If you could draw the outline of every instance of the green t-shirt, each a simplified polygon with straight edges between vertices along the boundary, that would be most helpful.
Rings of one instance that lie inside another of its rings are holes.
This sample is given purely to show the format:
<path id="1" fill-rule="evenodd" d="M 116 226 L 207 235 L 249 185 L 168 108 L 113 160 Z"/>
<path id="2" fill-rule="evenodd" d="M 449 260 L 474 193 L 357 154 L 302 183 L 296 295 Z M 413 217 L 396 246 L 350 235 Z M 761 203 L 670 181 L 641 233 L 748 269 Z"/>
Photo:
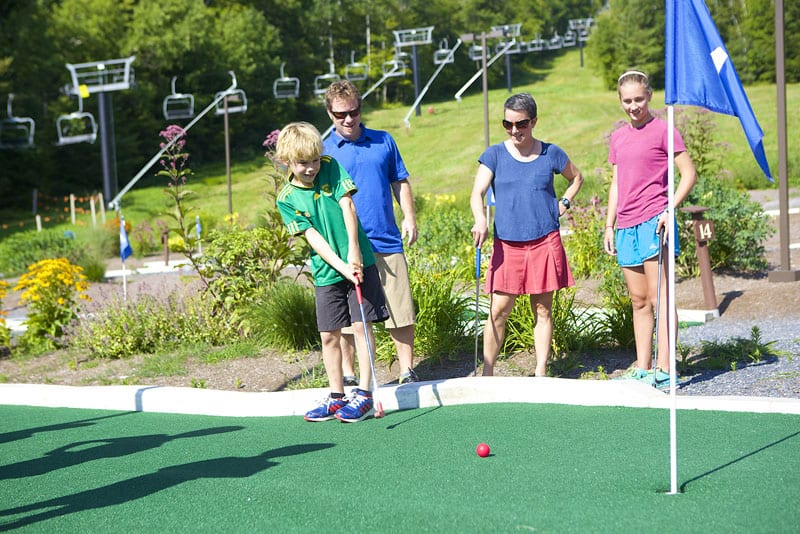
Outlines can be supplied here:
<path id="1" fill-rule="evenodd" d="M 335 160 L 329 156 L 322 156 L 320 170 L 310 188 L 304 188 L 288 183 L 281 189 L 276 201 L 280 214 L 290 233 L 295 236 L 303 233 L 310 228 L 317 230 L 338 256 L 346 262 L 349 250 L 347 232 L 339 200 L 348 193 L 355 193 L 357 189 L 352 179 L 343 167 Z M 335 284 L 346 279 L 326 262 L 312 248 L 311 253 L 312 272 L 315 286 L 325 286 Z M 368 239 L 359 221 L 358 226 L 358 239 L 364 267 L 372 266 L 376 262 Z"/>

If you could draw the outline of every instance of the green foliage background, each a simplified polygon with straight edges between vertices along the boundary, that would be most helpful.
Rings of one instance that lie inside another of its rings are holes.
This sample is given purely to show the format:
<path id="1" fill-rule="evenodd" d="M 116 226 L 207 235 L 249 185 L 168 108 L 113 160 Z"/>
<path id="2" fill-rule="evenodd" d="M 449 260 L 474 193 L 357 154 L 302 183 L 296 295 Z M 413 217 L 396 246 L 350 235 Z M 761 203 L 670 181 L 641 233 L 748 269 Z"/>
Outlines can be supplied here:
<path id="1" fill-rule="evenodd" d="M 0 151 L 0 208 L 27 209 L 33 187 L 46 194 L 88 194 L 102 190 L 100 143 L 55 147 L 57 116 L 75 110 L 77 103 L 63 94 L 62 88 L 69 82 L 65 63 L 92 62 L 135 55 L 135 89 L 112 93 L 119 186 L 124 185 L 156 151 L 153 135 L 166 125 L 160 110 L 172 76 L 178 76 L 177 91 L 194 94 L 199 110 L 231 82 L 227 71 L 233 70 L 248 97 L 248 112 L 231 117 L 231 148 L 234 160 L 243 161 L 257 156 L 263 134 L 293 119 L 305 119 L 327 128 L 327 119 L 313 93 L 315 76 L 328 72 L 329 57 L 340 75 L 351 59 L 370 64 L 370 79 L 363 88 L 380 78 L 382 63 L 393 55 L 394 30 L 435 26 L 432 45 L 419 46 L 419 80 L 426 81 L 437 67 L 430 60 L 433 48 L 446 38 L 451 47 L 460 34 L 488 30 L 494 25 L 521 23 L 523 40 L 565 33 L 570 18 L 594 17 L 597 23 L 586 46 L 587 64 L 599 79 L 591 78 L 574 96 L 576 106 L 589 101 L 580 118 L 591 118 L 599 101 L 611 101 L 604 93 L 598 98 L 595 89 L 606 90 L 623 68 L 638 67 L 650 71 L 658 87 L 663 66 L 663 1 L 635 0 L 526 0 L 487 2 L 483 0 L 287 0 L 229 0 L 208 3 L 201 0 L 10 0 L 0 4 L 0 98 L 15 92 L 14 115 L 36 119 L 36 147 L 23 151 Z M 745 83 L 771 83 L 774 79 L 774 9 L 770 0 L 733 0 L 708 4 Z M 222 121 L 218 118 L 200 121 L 193 130 L 193 168 L 201 163 L 221 165 L 224 157 Z M 468 59 L 465 44 L 431 87 L 425 102 L 447 102 L 475 70 L 476 64 Z M 544 73 L 565 51 L 513 55 L 514 83 L 534 86 L 538 97 L 548 95 L 537 86 L 549 77 Z M 800 3 L 785 3 L 787 81 L 800 81 Z M 411 76 L 392 79 L 370 97 L 367 105 L 375 109 L 391 103 L 406 106 L 415 98 Z M 286 74 L 301 79 L 301 97 L 296 100 L 275 100 L 271 82 L 280 76 L 280 64 L 286 63 Z M 500 63 L 488 72 L 490 89 L 504 88 L 506 76 Z M 555 139 L 563 139 L 576 125 L 561 123 Z M 85 109 L 97 115 L 97 98 L 86 99 Z M 559 111 L 551 104 L 542 108 L 553 118 Z M 474 161 L 474 149 L 467 146 L 469 161 Z M 141 185 L 154 185 L 150 175 Z M 582 128 L 595 129 L 592 119 Z M 598 116 L 601 124 L 608 124 L 607 117 Z"/>

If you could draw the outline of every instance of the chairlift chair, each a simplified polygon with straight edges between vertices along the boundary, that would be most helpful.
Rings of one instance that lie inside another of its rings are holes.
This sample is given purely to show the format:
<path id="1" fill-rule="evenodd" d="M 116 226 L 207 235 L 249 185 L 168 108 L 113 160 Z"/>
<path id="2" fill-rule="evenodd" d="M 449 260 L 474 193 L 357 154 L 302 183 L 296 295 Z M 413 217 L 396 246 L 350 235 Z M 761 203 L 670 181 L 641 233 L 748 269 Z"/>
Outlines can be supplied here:
<path id="1" fill-rule="evenodd" d="M 568 30 L 563 37 L 562 46 L 566 48 L 567 47 L 574 47 L 577 43 L 577 36 L 576 32 L 572 30 Z"/>
<path id="2" fill-rule="evenodd" d="M 276 79 L 273 84 L 273 94 L 276 99 L 281 99 L 296 98 L 299 96 L 300 84 L 300 80 L 295 77 L 287 77 L 284 72 L 285 63 L 281 63 L 280 70 L 281 75 L 280 78 Z"/>
<path id="3" fill-rule="evenodd" d="M 17 117 L 13 115 L 12 106 L 14 95 L 9 93 L 7 101 L 7 118 L 0 120 L 0 148 L 28 148 L 33 146 L 33 141 L 35 129 L 35 123 L 33 119 L 29 117 Z"/>
<path id="4" fill-rule="evenodd" d="M 97 137 L 98 127 L 94 117 L 91 113 L 83 111 L 83 98 L 79 91 L 75 92 L 78 98 L 78 110 L 68 114 L 60 115 L 56 120 L 58 139 L 57 146 L 62 146 L 86 142 L 87 143 L 93 144 Z"/>
<path id="5" fill-rule="evenodd" d="M 562 48 L 563 44 L 563 38 L 557 34 L 557 31 L 553 36 L 548 42 L 547 47 L 548 50 L 556 50 Z"/>
<path id="6" fill-rule="evenodd" d="M 510 44 L 509 48 L 505 52 L 505 54 L 517 54 L 521 53 L 522 49 L 520 41 L 513 40 Z M 495 45 L 495 54 L 499 53 L 505 48 L 507 43 L 505 41 L 501 41 Z"/>
<path id="7" fill-rule="evenodd" d="M 529 42 L 527 48 L 528 52 L 538 52 L 544 50 L 547 44 L 545 40 L 541 39 L 539 35 Z"/>
<path id="8" fill-rule="evenodd" d="M 434 64 L 437 65 L 453 63 L 455 60 L 452 51 L 449 47 L 448 40 L 445 38 L 440 41 L 439 45 L 439 49 L 434 52 L 433 61 Z"/>
<path id="9" fill-rule="evenodd" d="M 392 60 L 387 61 L 382 64 L 382 72 L 384 77 L 402 77 L 406 75 L 406 71 L 407 67 L 405 62 L 399 56 L 395 56 Z"/>
<path id="10" fill-rule="evenodd" d="M 328 60 L 329 66 L 329 71 L 328 73 L 316 76 L 314 80 L 314 94 L 319 97 L 323 97 L 329 85 L 340 80 L 340 76 L 335 73 L 335 68 L 333 60 L 329 58 Z"/>
<path id="11" fill-rule="evenodd" d="M 226 102 L 227 104 L 227 113 L 229 114 L 246 112 L 247 108 L 247 100 L 245 92 L 241 89 L 237 89 L 237 81 L 234 71 L 229 71 L 232 81 L 232 88 L 225 91 L 217 92 L 215 98 L 217 101 L 215 115 L 224 115 L 226 112 Z M 223 96 L 224 94 L 226 98 L 219 98 Z"/>
<path id="12" fill-rule="evenodd" d="M 474 61 L 481 61 L 483 56 L 483 47 L 480 45 L 471 45 L 468 50 L 469 58 Z"/>
<path id="13" fill-rule="evenodd" d="M 362 81 L 367 79 L 368 75 L 368 64 L 356 62 L 354 58 L 354 51 L 351 51 L 351 62 L 345 66 L 345 78 L 350 81 Z"/>
<path id="14" fill-rule="evenodd" d="M 173 76 L 171 82 L 171 94 L 164 98 L 162 107 L 165 120 L 188 119 L 195 117 L 194 108 L 194 96 L 191 94 L 177 93 L 175 87 L 177 76 Z"/>

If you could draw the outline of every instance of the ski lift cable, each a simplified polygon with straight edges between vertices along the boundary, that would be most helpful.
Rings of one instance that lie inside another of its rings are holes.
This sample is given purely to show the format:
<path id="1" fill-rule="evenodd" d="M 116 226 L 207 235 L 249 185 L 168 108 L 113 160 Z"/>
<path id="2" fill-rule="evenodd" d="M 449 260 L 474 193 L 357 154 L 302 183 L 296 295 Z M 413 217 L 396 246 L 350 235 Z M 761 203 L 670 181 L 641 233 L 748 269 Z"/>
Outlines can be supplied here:
<path id="1" fill-rule="evenodd" d="M 362 95 L 362 101 L 365 99 L 389 78 L 396 75 L 394 70 L 385 74 L 371 87 L 364 93 Z M 331 125 L 321 134 L 322 139 L 326 138 L 330 135 L 335 126 Z"/>
<path id="2" fill-rule="evenodd" d="M 412 105 L 404 119 L 405 126 L 409 127 L 410 123 L 409 119 L 411 115 L 417 107 L 429 89 L 434 80 L 445 66 L 450 63 L 450 59 L 454 58 L 454 53 L 462 43 L 460 37 L 456 42 L 454 46 L 450 51 L 447 58 L 439 65 L 423 89 L 421 90 L 419 95 Z"/>
<path id="3" fill-rule="evenodd" d="M 481 76 L 483 70 L 481 67 L 464 85 L 455 95 L 456 101 L 461 101 L 461 98 L 464 92 Z M 500 50 L 491 59 L 487 61 L 486 66 L 487 68 L 497 61 L 500 57 L 504 55 L 507 50 L 517 42 L 513 38 Z"/>
<path id="4" fill-rule="evenodd" d="M 171 140 L 151 158 L 129 182 L 108 204 L 109 209 L 120 209 L 120 200 L 142 177 L 159 159 L 162 155 L 176 143 L 202 118 L 211 111 L 215 109 L 218 103 L 236 89 L 237 84 L 235 75 L 231 71 L 232 79 L 232 85 L 225 90 L 217 94 L 214 100 L 190 122 L 187 125 L 183 130 L 183 134 L 177 135 Z"/>

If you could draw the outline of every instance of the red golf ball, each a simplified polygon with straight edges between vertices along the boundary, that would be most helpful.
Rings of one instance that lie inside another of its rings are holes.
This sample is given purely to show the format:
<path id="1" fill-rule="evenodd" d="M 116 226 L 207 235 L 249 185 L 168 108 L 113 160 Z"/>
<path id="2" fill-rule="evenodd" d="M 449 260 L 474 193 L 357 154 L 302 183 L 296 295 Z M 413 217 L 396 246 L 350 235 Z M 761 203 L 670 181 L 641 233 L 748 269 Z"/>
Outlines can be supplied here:
<path id="1" fill-rule="evenodd" d="M 486 457 L 489 456 L 490 452 L 490 447 L 485 443 L 480 443 L 476 448 L 476 452 L 478 456 L 482 457 Z"/>

